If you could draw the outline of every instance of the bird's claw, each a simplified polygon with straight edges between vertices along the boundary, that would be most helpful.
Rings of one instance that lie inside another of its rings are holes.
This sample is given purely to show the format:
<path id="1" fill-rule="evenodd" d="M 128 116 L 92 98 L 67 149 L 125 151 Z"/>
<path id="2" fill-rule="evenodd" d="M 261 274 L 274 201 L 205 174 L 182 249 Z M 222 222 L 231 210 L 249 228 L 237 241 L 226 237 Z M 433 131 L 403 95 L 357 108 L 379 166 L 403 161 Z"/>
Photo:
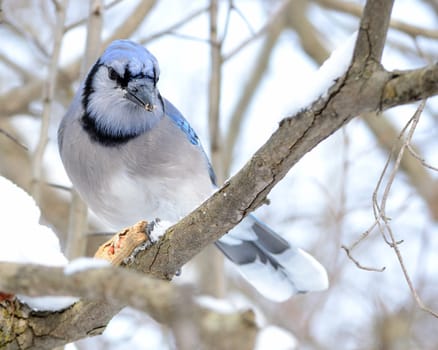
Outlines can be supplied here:
<path id="1" fill-rule="evenodd" d="M 138 253 L 145 250 L 151 246 L 156 242 L 156 240 L 153 234 L 153 231 L 156 226 L 160 220 L 161 219 L 157 218 L 153 220 L 149 222 L 148 222 L 144 229 L 144 232 L 147 237 L 145 241 L 135 247 L 132 251 L 130 255 L 123 260 L 124 265 L 125 264 L 129 264 L 133 262 Z"/>

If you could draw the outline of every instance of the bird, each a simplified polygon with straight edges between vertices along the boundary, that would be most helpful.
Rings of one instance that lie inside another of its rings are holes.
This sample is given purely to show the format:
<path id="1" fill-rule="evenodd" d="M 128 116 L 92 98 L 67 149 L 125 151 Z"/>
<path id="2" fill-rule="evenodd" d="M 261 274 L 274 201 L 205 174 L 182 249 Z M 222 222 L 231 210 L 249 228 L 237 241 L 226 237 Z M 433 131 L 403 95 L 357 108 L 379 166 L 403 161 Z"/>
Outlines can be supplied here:
<path id="1" fill-rule="evenodd" d="M 117 40 L 112 42 L 89 70 L 61 121 L 58 131 L 58 143 L 60 155 L 67 174 L 76 190 L 92 211 L 105 223 L 118 230 L 146 218 L 157 218 L 175 223 L 188 214 L 212 194 L 217 188 L 215 175 L 211 164 L 198 136 L 179 110 L 159 92 L 158 85 L 160 70 L 157 59 L 144 47 L 130 40 Z M 241 274 L 261 295 L 275 302 L 283 302 L 295 294 L 328 289 L 328 277 L 325 268 L 313 257 L 303 250 L 294 246 L 250 213 L 237 226 L 215 242 L 216 247 L 236 266 Z"/>

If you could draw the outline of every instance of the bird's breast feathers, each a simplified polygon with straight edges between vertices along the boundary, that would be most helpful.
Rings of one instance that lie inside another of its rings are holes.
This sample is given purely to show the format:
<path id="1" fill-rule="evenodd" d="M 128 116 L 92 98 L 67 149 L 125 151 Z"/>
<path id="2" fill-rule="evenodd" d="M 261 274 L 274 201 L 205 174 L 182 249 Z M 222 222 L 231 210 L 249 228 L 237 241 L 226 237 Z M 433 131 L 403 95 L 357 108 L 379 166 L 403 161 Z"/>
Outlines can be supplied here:
<path id="1" fill-rule="evenodd" d="M 168 221 L 175 222 L 187 214 L 204 200 L 208 195 L 205 190 L 201 191 L 198 186 L 198 181 L 191 182 L 183 181 L 174 177 L 170 178 L 165 176 L 144 178 L 132 175 L 123 170 L 113 174 L 106 187 L 101 189 L 99 197 L 101 202 L 93 209 L 99 217 L 103 218 L 112 228 L 119 229 L 131 225 L 136 222 L 142 220 L 151 220 L 157 218 Z"/>

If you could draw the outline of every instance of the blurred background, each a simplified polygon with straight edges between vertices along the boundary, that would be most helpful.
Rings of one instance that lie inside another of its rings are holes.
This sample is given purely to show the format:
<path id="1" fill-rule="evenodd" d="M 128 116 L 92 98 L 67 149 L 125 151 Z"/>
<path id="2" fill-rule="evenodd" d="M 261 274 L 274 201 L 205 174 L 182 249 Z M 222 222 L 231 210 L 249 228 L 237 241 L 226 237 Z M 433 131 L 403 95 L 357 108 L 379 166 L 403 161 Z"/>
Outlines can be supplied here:
<path id="1" fill-rule="evenodd" d="M 146 46 L 157 58 L 161 66 L 160 90 L 188 119 L 210 154 L 220 182 L 235 173 L 267 139 L 276 128 L 280 120 L 301 108 L 305 94 L 311 91 L 317 69 L 331 53 L 357 30 L 364 1 L 322 0 L 156 0 L 102 0 L 80 1 L 54 0 L 3 0 L 0 27 L 0 175 L 7 177 L 33 195 L 42 210 L 44 222 L 56 231 L 69 258 L 92 253 L 108 236 L 98 234 L 108 230 L 83 205 L 72 190 L 58 155 L 56 134 L 59 123 L 83 76 L 109 42 L 119 38 L 129 38 Z M 298 296 L 284 303 L 275 304 L 258 295 L 218 253 L 209 248 L 185 267 L 174 283 L 192 283 L 200 293 L 226 300 L 222 302 L 208 301 L 221 309 L 254 309 L 260 330 L 255 347 L 261 349 L 438 349 L 438 319 L 418 307 L 402 271 L 399 260 L 377 225 L 373 209 L 373 196 L 386 202 L 385 213 L 399 249 L 413 288 L 427 307 L 438 312 L 438 178 L 434 166 L 438 167 L 438 97 L 427 101 L 412 139 L 397 171 L 393 170 L 395 158 L 403 142 L 398 136 L 415 112 L 419 104 L 394 108 L 381 115 L 370 114 L 358 117 L 306 155 L 271 192 L 268 203 L 257 211 L 257 216 L 296 245 L 312 253 L 328 269 L 331 286 L 328 291 Z M 420 68 L 438 60 L 438 0 L 396 0 L 382 64 L 389 70 Z M 79 342 L 70 348 L 85 349 L 174 349 L 176 337 L 191 337 L 189 333 L 174 333 L 142 313 L 128 309 L 114 319 L 103 335 Z M 390 155 L 391 160 L 378 192 L 376 188 Z M 394 180 L 387 196 L 383 195 L 385 186 Z M 350 259 L 342 247 L 349 249 Z"/>

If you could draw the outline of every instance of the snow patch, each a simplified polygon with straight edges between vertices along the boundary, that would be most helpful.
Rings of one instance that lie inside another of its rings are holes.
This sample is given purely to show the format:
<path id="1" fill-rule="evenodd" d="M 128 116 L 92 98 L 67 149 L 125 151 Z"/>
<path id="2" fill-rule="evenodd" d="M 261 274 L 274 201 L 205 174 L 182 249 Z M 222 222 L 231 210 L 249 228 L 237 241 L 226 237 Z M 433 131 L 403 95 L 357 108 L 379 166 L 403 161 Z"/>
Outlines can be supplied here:
<path id="1" fill-rule="evenodd" d="M 52 230 L 46 226 L 38 224 L 41 214 L 33 199 L 27 193 L 10 181 L 3 177 L 0 177 L 0 211 L 1 215 L 0 220 L 0 261 L 4 261 L 20 263 L 26 263 L 41 264 L 49 266 L 65 266 L 68 262 L 65 256 L 61 252 L 58 238 Z M 18 299 L 25 303 L 33 309 L 44 311 L 55 311 L 67 308 L 79 299 L 71 297 L 30 297 L 21 295 L 17 295 Z"/>
<path id="2" fill-rule="evenodd" d="M 314 74 L 309 76 L 307 80 L 302 82 L 302 89 L 296 92 L 300 95 L 295 97 L 296 104 L 291 107 L 290 114 L 294 115 L 301 110 L 307 107 L 321 96 L 325 96 L 331 86 L 333 85 L 337 78 L 341 77 L 347 70 L 351 62 L 352 57 L 357 36 L 357 32 L 355 32 L 341 45 L 336 50 L 332 52 L 330 56 Z"/>

